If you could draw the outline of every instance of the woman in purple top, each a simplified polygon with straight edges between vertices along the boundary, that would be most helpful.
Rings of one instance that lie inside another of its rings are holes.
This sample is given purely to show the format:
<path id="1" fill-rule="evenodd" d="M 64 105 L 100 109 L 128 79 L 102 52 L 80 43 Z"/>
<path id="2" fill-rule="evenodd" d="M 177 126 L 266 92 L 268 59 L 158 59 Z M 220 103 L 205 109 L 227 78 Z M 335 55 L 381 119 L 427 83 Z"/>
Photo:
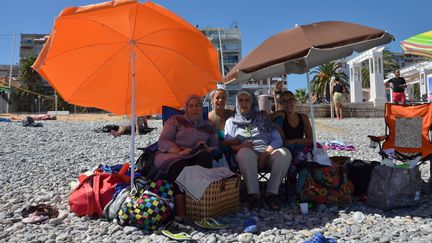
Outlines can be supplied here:
<path id="1" fill-rule="evenodd" d="M 216 128 L 208 121 L 203 119 L 203 109 L 201 96 L 192 95 L 187 98 L 185 105 L 185 114 L 173 116 L 166 122 L 164 126 L 158 142 L 159 149 L 155 157 L 155 165 L 161 170 L 167 172 L 169 181 L 174 185 L 175 205 L 176 214 L 180 219 L 184 219 L 186 215 L 186 202 L 184 193 L 180 191 L 178 185 L 174 182 L 185 166 L 199 165 L 208 168 L 212 168 L 212 162 L 211 151 L 218 146 L 218 141 L 216 133 Z M 201 148 L 196 151 L 197 147 Z"/>

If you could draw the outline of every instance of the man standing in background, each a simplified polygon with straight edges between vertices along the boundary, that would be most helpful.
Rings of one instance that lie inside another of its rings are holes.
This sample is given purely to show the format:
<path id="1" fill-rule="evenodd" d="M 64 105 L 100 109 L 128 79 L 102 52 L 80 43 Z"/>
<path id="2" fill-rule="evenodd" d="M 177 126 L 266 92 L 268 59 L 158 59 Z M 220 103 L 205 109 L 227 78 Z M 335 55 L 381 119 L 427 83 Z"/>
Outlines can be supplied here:
<path id="1" fill-rule="evenodd" d="M 384 84 L 387 88 L 389 83 L 392 83 L 393 86 L 392 91 L 393 89 L 392 96 L 392 100 L 394 103 L 401 104 L 405 104 L 406 100 L 405 89 L 407 85 L 405 79 L 402 77 L 400 77 L 400 70 L 396 69 L 394 72 L 395 77 L 391 79 L 388 81 L 384 82 Z"/>

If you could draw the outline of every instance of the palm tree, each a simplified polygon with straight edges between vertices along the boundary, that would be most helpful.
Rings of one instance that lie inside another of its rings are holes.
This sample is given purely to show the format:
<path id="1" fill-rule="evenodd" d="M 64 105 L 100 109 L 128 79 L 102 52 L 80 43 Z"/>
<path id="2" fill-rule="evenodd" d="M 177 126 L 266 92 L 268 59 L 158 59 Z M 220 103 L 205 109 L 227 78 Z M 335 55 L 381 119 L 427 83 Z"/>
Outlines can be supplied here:
<path id="1" fill-rule="evenodd" d="M 19 109 L 20 110 L 30 111 L 32 106 L 35 95 L 27 91 L 38 93 L 42 93 L 43 91 L 42 83 L 42 79 L 36 71 L 31 67 L 35 61 L 37 57 L 31 56 L 26 58 L 25 58 L 20 61 L 19 74 L 19 79 L 21 83 L 21 88 L 18 93 L 19 99 L 20 100 Z"/>
<path id="2" fill-rule="evenodd" d="M 391 52 L 386 48 L 383 51 L 383 61 L 384 77 L 385 79 L 385 75 L 395 70 L 400 68 L 393 53 Z M 370 87 L 369 66 L 369 62 L 368 60 L 362 63 L 362 87 L 364 88 L 368 88 Z"/>
<path id="3" fill-rule="evenodd" d="M 35 61 L 37 57 L 31 56 L 21 60 L 19 71 L 19 75 L 21 82 L 24 87 L 22 87 L 35 92 L 39 91 L 42 91 L 42 79 L 36 71 L 31 67 Z"/>
<path id="4" fill-rule="evenodd" d="M 316 95 L 318 99 L 330 97 L 330 81 L 332 77 L 339 77 L 345 89 L 348 89 L 349 85 L 347 81 L 348 77 L 345 73 L 341 73 L 337 71 L 341 65 L 335 62 L 329 62 L 331 63 L 324 64 L 319 66 L 312 71 L 311 74 L 314 75 L 311 82 L 311 91 Z"/>
<path id="5" fill-rule="evenodd" d="M 303 104 L 304 102 L 305 104 L 308 98 L 306 91 L 306 89 L 296 89 L 295 92 L 295 96 L 298 101 Z"/>

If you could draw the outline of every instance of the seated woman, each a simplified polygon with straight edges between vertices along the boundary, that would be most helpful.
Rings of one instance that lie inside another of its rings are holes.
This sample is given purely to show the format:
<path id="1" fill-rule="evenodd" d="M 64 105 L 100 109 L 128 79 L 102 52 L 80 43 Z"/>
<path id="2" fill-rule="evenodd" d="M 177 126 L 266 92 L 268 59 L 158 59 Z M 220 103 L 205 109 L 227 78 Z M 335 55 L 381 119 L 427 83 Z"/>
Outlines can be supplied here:
<path id="1" fill-rule="evenodd" d="M 271 169 L 271 175 L 267 185 L 267 191 L 265 197 L 265 202 L 274 210 L 280 210 L 280 205 L 277 199 L 279 187 L 289 168 L 291 157 L 290 151 L 282 147 L 282 140 L 279 133 L 268 116 L 264 113 L 258 111 L 258 105 L 254 94 L 248 91 L 242 90 L 236 95 L 236 109 L 234 117 L 227 119 L 225 127 L 225 140 L 239 139 L 242 144 L 232 146 L 233 151 L 236 153 L 235 158 L 240 168 L 240 170 L 246 182 L 249 197 L 248 202 L 250 211 L 256 210 L 260 204 L 260 197 L 258 177 L 258 171 L 267 168 Z"/>
<path id="2" fill-rule="evenodd" d="M 135 130 L 136 134 L 138 134 L 138 135 L 142 132 L 146 133 L 145 132 L 145 131 L 148 127 L 148 123 L 147 118 L 146 116 L 136 117 Z M 120 126 L 118 130 L 111 130 L 111 134 L 115 137 L 117 137 L 124 134 L 132 132 L 131 131 L 131 126 L 129 125 L 125 126 Z"/>
<path id="3" fill-rule="evenodd" d="M 295 95 L 290 91 L 284 91 L 281 96 L 280 102 L 281 104 L 282 110 L 273 113 L 269 116 L 278 123 L 280 130 L 284 140 L 284 146 L 289 148 L 292 144 L 299 144 L 303 145 L 312 144 L 313 139 L 312 136 L 312 130 L 310 122 L 308 116 L 304 114 L 297 113 L 296 108 L 297 101 Z"/>
<path id="4" fill-rule="evenodd" d="M 241 142 L 237 139 L 228 141 L 224 140 L 225 134 L 224 128 L 225 126 L 226 120 L 234 115 L 234 113 L 232 110 L 226 109 L 226 105 L 227 95 L 225 89 L 219 88 L 212 92 L 211 97 L 211 102 L 213 110 L 207 114 L 210 122 L 215 125 L 217 131 L 217 135 L 219 142 L 219 146 L 221 150 L 224 154 L 227 161 L 232 170 L 233 166 L 230 162 L 231 162 L 231 150 L 229 146 L 233 145 L 237 145 Z"/>
<path id="5" fill-rule="evenodd" d="M 172 116 L 164 125 L 162 132 L 158 141 L 158 151 L 155 156 L 154 163 L 157 168 L 168 173 L 168 180 L 174 185 L 175 209 L 176 214 L 182 221 L 186 216 L 186 201 L 184 193 L 180 191 L 178 185 L 174 182 L 185 166 L 199 165 L 208 168 L 212 168 L 212 160 L 211 151 L 218 145 L 218 141 L 215 127 L 208 121 L 203 119 L 203 109 L 201 96 L 192 95 L 187 98 L 185 105 L 185 114 Z M 202 145 L 204 149 L 191 153 L 192 150 Z"/>

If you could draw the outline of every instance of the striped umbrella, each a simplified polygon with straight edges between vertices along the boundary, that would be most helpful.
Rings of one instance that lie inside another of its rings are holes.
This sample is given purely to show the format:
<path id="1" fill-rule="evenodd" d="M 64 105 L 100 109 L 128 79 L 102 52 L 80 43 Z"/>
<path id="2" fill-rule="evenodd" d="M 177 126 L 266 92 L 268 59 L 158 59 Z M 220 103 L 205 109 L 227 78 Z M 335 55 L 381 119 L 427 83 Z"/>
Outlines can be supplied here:
<path id="1" fill-rule="evenodd" d="M 401 42 L 401 46 L 405 52 L 406 53 L 418 55 L 427 57 L 432 58 L 432 31 L 428 31 L 414 36 L 407 39 Z"/>

